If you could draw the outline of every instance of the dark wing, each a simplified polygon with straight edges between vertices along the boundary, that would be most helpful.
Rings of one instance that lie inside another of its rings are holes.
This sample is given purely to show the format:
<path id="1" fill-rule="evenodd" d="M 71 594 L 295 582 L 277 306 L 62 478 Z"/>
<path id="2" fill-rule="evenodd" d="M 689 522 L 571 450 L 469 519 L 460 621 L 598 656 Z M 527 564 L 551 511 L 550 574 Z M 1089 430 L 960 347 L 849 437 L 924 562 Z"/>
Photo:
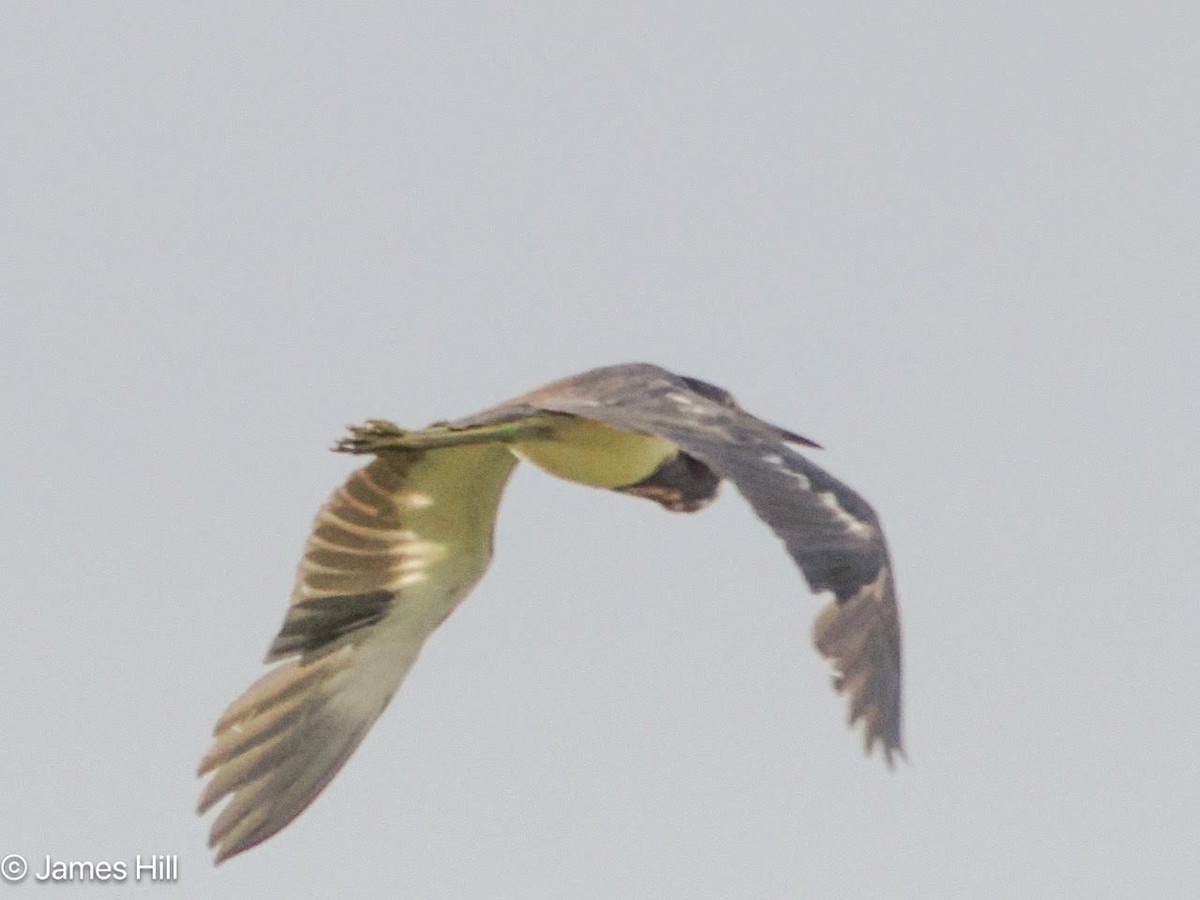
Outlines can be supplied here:
<path id="1" fill-rule="evenodd" d="M 604 368 L 555 383 L 496 410 L 540 409 L 595 419 L 616 427 L 664 436 L 735 484 L 757 513 L 783 541 L 813 591 L 834 595 L 814 624 L 814 644 L 835 668 L 834 688 L 848 696 L 850 724 L 862 721 L 866 752 L 878 741 L 889 766 L 901 748 L 901 646 L 895 586 L 884 537 L 875 513 L 861 496 L 791 449 L 801 438 L 746 413 L 723 390 L 645 364 Z"/>

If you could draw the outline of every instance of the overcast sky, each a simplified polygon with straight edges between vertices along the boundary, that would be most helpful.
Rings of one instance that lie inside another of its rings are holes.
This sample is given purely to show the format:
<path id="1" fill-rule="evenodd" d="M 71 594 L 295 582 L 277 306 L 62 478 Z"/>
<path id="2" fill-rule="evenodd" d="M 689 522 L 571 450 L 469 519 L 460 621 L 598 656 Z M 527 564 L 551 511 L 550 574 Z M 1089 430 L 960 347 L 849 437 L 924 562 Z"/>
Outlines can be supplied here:
<path id="1" fill-rule="evenodd" d="M 5 4 L 0 14 L 0 467 L 0 535 L 7 584 L 0 652 L 6 707 L 0 750 L 0 856 L 131 862 L 137 854 L 177 854 L 186 896 L 484 898 L 1171 898 L 1193 891 L 1200 808 L 1197 772 L 1200 312 L 1198 15 L 1190 3 L 784 3 L 750 14 L 743 4 L 385 4 Z M 864 758 L 809 638 L 815 601 L 776 540 L 734 492 L 694 517 L 519 469 L 501 510 L 492 571 L 432 640 L 398 696 L 345 770 L 300 820 L 264 845 L 213 870 L 193 774 L 218 714 L 253 678 L 281 620 L 312 514 L 356 462 L 326 451 L 348 422 L 382 416 L 412 427 L 464 414 L 595 364 L 650 361 L 728 387 L 749 410 L 824 443 L 812 456 L 875 504 L 892 546 L 904 618 L 907 766 Z M 99 884 L 44 889 L 91 897 Z"/>

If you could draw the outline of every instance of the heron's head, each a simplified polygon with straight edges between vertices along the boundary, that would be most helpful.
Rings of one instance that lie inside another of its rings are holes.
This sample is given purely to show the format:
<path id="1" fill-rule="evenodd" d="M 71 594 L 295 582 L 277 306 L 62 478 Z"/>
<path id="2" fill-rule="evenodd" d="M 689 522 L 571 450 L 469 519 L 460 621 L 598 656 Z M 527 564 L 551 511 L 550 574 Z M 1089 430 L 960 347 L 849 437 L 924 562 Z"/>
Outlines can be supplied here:
<path id="1" fill-rule="evenodd" d="M 680 376 L 690 389 L 696 393 L 724 407 L 737 410 L 742 409 L 731 393 L 721 388 L 701 380 L 685 376 Z"/>
<path id="2" fill-rule="evenodd" d="M 721 388 L 701 380 L 685 376 L 680 376 L 690 389 L 696 393 L 726 408 L 744 412 L 731 393 Z M 780 437 L 786 441 L 808 447 L 821 449 L 821 445 L 814 441 L 791 431 L 769 423 L 764 423 Z"/>

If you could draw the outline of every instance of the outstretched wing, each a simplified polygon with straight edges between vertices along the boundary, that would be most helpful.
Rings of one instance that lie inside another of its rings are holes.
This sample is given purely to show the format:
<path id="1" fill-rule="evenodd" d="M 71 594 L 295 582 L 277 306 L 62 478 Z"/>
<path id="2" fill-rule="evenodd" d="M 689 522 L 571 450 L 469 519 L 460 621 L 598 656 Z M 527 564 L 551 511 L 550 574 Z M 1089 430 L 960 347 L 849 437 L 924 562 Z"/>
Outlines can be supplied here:
<path id="1" fill-rule="evenodd" d="M 901 716 L 901 652 L 897 602 L 893 577 L 883 534 L 873 511 L 860 496 L 775 438 L 748 429 L 734 443 L 714 442 L 704 433 L 689 433 L 685 428 L 667 427 L 661 432 L 735 484 L 760 516 L 779 537 L 815 592 L 829 591 L 834 597 L 818 614 L 813 633 L 815 647 L 833 664 L 835 690 L 848 696 L 850 725 L 862 720 L 864 747 L 868 754 L 876 742 L 880 743 L 889 766 L 894 753 L 902 751 Z"/>
<path id="2" fill-rule="evenodd" d="M 821 611 L 814 625 L 814 644 L 835 668 L 834 688 L 848 696 L 850 724 L 862 721 L 866 752 L 878 741 L 890 766 L 894 753 L 902 753 L 901 714 L 901 645 L 895 586 L 884 537 L 875 513 L 861 496 L 791 449 L 805 440 L 744 412 L 722 389 L 644 363 L 600 369 L 554 383 L 497 409 L 514 416 L 519 409 L 538 409 L 596 419 L 615 427 L 657 435 L 669 439 L 735 485 L 785 545 L 814 592 L 830 591 L 833 600 Z"/>
<path id="3" fill-rule="evenodd" d="M 299 567 L 291 604 L 280 632 L 268 652 L 267 662 L 289 659 L 262 677 L 228 708 L 215 727 L 213 745 L 200 764 L 199 774 L 213 773 L 198 803 L 201 815 L 226 796 L 232 797 L 213 823 L 209 842 L 218 863 L 269 838 L 302 812 L 337 773 L 385 707 L 416 658 L 425 639 L 455 607 L 483 573 L 490 556 L 492 524 L 501 491 L 514 465 L 514 457 L 501 447 L 469 447 L 417 453 L 388 453 L 353 473 L 319 511 Z"/>

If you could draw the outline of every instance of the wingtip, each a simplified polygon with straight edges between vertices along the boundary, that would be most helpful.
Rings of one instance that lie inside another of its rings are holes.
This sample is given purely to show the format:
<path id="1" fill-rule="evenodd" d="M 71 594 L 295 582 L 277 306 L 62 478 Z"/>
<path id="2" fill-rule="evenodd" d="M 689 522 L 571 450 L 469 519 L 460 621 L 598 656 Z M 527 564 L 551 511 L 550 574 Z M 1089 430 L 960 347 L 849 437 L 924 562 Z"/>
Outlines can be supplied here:
<path id="1" fill-rule="evenodd" d="M 245 851 L 257 845 L 261 841 L 256 841 L 252 843 L 243 845 L 239 845 L 235 843 L 227 844 L 210 840 L 208 847 L 214 851 L 212 863 L 214 868 L 219 867 L 227 861 L 239 855 Z"/>
<path id="2" fill-rule="evenodd" d="M 883 740 L 883 745 L 881 750 L 881 754 L 889 772 L 895 772 L 898 761 L 907 765 L 910 764 L 906 753 L 903 747 L 899 744 L 890 744 Z M 868 756 L 872 755 L 872 746 L 874 741 L 873 739 L 866 749 L 866 753 Z M 875 739 L 882 740 L 878 735 Z"/>
<path id="3" fill-rule="evenodd" d="M 212 864 L 214 868 L 221 866 L 227 860 L 236 854 L 239 851 L 234 851 L 228 848 L 216 847 L 210 842 L 210 849 L 215 849 Z"/>

